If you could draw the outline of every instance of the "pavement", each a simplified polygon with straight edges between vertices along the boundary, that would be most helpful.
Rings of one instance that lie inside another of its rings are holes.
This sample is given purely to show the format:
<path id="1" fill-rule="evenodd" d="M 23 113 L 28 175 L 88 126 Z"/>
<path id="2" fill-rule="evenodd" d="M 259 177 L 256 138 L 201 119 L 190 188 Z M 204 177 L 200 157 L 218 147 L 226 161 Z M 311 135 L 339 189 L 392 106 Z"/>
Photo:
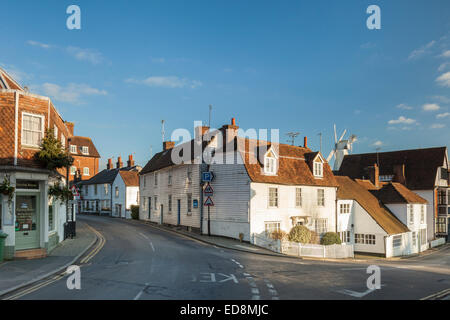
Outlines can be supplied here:
<path id="1" fill-rule="evenodd" d="M 72 239 L 67 239 L 60 243 L 46 258 L 30 260 L 19 260 L 7 261 L 0 264 L 0 297 L 8 293 L 29 285 L 35 282 L 39 281 L 65 269 L 74 263 L 96 242 L 97 238 L 95 234 L 84 221 L 77 221 L 77 236 Z"/>
<path id="2" fill-rule="evenodd" d="M 154 228 L 138 222 L 94 216 L 79 216 L 77 221 L 83 221 L 99 232 L 104 241 L 100 250 L 95 250 L 88 261 L 79 260 L 81 285 L 81 290 L 68 290 L 66 283 L 67 274 L 56 280 L 6 298 L 32 300 L 56 300 L 60 299 L 79 300 L 117 299 L 122 300 L 284 300 L 309 300 L 313 299 L 328 300 L 364 300 L 421 299 L 426 297 L 430 299 L 447 299 L 450 286 L 450 247 L 428 255 L 406 260 L 376 262 L 380 269 L 381 289 L 367 289 L 368 269 L 374 261 L 350 263 L 308 260 L 260 254 L 211 245 L 184 235 L 159 228 Z"/>

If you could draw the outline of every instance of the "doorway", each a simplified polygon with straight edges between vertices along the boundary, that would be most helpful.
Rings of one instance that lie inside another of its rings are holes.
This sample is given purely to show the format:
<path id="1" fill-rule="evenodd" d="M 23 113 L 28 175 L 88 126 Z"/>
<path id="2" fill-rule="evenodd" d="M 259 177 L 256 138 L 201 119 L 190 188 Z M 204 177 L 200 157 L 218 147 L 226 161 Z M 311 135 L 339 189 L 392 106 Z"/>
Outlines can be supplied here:
<path id="1" fill-rule="evenodd" d="M 39 199 L 38 195 L 17 194 L 16 197 L 16 208 L 15 213 L 16 217 L 15 228 L 15 250 L 22 250 L 40 248 L 40 212 Z"/>
<path id="2" fill-rule="evenodd" d="M 160 216 L 160 224 L 163 224 L 163 206 L 161 203 L 160 210 L 161 210 L 160 213 L 161 211 Z"/>

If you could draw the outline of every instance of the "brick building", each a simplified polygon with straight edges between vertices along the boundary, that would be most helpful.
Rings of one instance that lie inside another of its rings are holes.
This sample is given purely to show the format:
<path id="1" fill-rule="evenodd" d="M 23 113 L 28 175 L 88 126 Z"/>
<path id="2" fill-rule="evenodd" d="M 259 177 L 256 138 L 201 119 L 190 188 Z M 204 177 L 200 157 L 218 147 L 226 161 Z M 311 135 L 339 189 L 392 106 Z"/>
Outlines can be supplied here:
<path id="1" fill-rule="evenodd" d="M 31 93 L 16 82 L 7 72 L 0 68 L 0 181 L 9 180 L 10 184 L 16 188 L 11 201 L 7 195 L 0 195 L 0 229 L 9 235 L 6 239 L 5 255 L 7 259 L 16 256 L 39 257 L 44 256 L 62 240 L 64 235 L 63 225 L 66 221 L 66 204 L 48 198 L 48 188 L 57 182 L 65 184 L 66 170 L 62 169 L 57 172 L 46 170 L 34 157 L 39 150 L 41 140 L 49 128 L 53 129 L 57 138 L 61 141 L 63 148 L 67 146 L 68 138 L 71 134 L 69 129 L 49 98 Z"/>

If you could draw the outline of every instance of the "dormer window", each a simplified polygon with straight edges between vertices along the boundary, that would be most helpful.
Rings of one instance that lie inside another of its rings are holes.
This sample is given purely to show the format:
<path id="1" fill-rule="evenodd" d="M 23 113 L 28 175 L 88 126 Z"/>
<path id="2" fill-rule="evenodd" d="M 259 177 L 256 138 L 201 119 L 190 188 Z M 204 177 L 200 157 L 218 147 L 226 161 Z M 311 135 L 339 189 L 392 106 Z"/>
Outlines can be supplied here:
<path id="1" fill-rule="evenodd" d="M 314 162 L 314 176 L 317 177 L 323 177 L 323 163 L 321 162 Z"/>
<path id="2" fill-rule="evenodd" d="M 277 160 L 275 154 L 271 151 L 269 150 L 265 156 L 264 161 L 264 173 L 267 174 L 272 175 L 276 174 L 277 170 Z"/>
<path id="3" fill-rule="evenodd" d="M 83 146 L 82 149 L 82 154 L 87 155 L 89 154 L 89 150 L 87 146 Z"/>
<path id="4" fill-rule="evenodd" d="M 70 145 L 70 152 L 74 154 L 78 153 L 77 152 L 77 146 L 75 145 Z"/>

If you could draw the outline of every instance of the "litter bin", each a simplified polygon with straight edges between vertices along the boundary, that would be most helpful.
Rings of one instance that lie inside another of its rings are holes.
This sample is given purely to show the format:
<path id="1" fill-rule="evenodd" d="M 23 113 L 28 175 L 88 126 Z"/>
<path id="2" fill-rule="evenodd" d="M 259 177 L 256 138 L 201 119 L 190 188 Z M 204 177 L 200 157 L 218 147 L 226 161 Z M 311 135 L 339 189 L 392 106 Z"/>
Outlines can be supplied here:
<path id="1" fill-rule="evenodd" d="M 3 262 L 4 255 L 5 239 L 6 239 L 8 235 L 7 234 L 0 231 L 0 262 Z"/>

